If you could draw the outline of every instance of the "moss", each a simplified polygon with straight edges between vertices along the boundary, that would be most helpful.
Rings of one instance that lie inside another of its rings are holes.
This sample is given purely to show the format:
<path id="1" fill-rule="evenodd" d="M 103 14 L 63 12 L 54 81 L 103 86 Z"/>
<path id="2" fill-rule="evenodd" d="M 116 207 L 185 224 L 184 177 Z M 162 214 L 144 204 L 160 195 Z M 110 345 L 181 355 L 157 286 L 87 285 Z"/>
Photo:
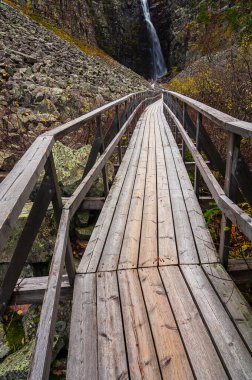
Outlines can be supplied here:
<path id="1" fill-rule="evenodd" d="M 10 324 L 6 327 L 5 332 L 7 341 L 10 348 L 11 352 L 14 352 L 18 350 L 23 347 L 25 340 L 25 334 L 21 318 L 17 313 L 15 313 L 10 317 L 12 318 Z"/>

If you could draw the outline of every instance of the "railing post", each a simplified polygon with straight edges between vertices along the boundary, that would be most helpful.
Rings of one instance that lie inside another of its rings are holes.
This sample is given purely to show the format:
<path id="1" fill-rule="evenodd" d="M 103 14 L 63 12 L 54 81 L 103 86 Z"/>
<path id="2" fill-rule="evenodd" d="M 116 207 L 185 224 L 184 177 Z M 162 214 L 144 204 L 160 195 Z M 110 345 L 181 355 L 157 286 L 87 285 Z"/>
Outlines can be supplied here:
<path id="1" fill-rule="evenodd" d="M 121 124 L 119 112 L 119 107 L 117 104 L 116 108 L 116 112 L 117 128 L 117 132 L 119 132 L 121 128 Z M 119 164 L 121 164 L 122 160 L 122 154 L 121 145 L 121 141 L 119 141 L 118 146 L 118 152 Z"/>
<path id="2" fill-rule="evenodd" d="M 186 108 L 187 108 L 185 103 L 183 103 L 183 122 L 182 120 L 184 130 L 187 131 L 186 126 Z M 186 145 L 182 136 L 182 157 L 183 161 L 185 161 L 186 149 Z"/>
<path id="3" fill-rule="evenodd" d="M 236 170 L 238 162 L 239 155 L 240 149 L 240 145 L 241 137 L 233 133 L 229 133 L 227 149 L 227 156 L 225 177 L 224 192 L 232 201 L 236 201 L 237 186 L 232 175 Z M 228 259 L 230 244 L 232 223 L 222 212 L 222 215 L 220 241 L 219 251 L 220 259 L 224 267 L 227 268 L 228 264 Z"/>
<path id="4" fill-rule="evenodd" d="M 202 114 L 199 112 L 198 111 L 197 117 L 196 136 L 196 147 L 199 152 L 200 150 L 200 142 L 199 144 L 200 138 L 200 134 L 202 126 Z M 198 199 L 199 197 L 199 193 L 200 177 L 200 173 L 198 169 L 196 163 L 195 165 L 195 169 L 194 186 L 194 190 L 197 197 Z"/>
<path id="5" fill-rule="evenodd" d="M 102 154 L 104 152 L 105 148 L 104 144 L 104 140 L 102 132 L 101 121 L 101 115 L 98 115 L 96 118 L 96 125 L 97 133 L 97 137 L 101 139 L 101 144 L 100 153 Z M 104 189 L 104 194 L 106 198 L 109 192 L 109 188 L 107 172 L 106 164 L 102 170 L 103 179 Z"/>
<path id="6" fill-rule="evenodd" d="M 53 156 L 52 152 L 49 157 L 47 162 L 48 172 L 55 191 L 52 200 L 56 220 L 59 227 L 63 206 L 60 189 L 58 182 L 56 170 L 53 157 Z M 70 239 L 68 238 L 66 249 L 65 263 L 69 281 L 70 285 L 74 285 L 75 273 L 75 267 Z"/>

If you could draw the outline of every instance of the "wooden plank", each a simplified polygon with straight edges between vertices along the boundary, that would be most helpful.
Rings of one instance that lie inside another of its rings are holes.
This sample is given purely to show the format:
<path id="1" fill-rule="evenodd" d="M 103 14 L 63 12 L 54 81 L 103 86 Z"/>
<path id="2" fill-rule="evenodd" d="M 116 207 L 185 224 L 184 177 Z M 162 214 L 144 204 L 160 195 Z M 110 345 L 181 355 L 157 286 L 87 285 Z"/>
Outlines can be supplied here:
<path id="1" fill-rule="evenodd" d="M 127 171 L 128 167 L 129 166 L 140 128 L 141 122 L 141 118 L 136 127 L 130 142 L 129 148 L 126 152 L 111 189 L 103 208 L 100 214 L 94 230 L 77 271 L 79 273 L 84 273 L 87 271 L 91 272 L 95 272 L 98 266 L 102 250 L 108 233 L 115 209 Z"/>
<path id="2" fill-rule="evenodd" d="M 240 149 L 241 138 L 240 136 L 229 133 L 227 147 L 227 151 L 226 166 L 225 175 L 224 192 L 232 201 L 236 202 L 237 194 L 237 185 L 231 173 L 236 171 Z M 220 260 L 226 269 L 228 265 L 228 259 L 230 247 L 231 232 L 232 226 L 232 222 L 226 218 L 225 214 L 223 212 L 222 216 L 221 225 L 220 239 L 219 252 Z"/>
<path id="3" fill-rule="evenodd" d="M 89 197 L 85 198 L 81 206 L 81 209 L 84 210 L 102 210 L 105 201 L 105 197 Z"/>
<path id="4" fill-rule="evenodd" d="M 155 130 L 157 126 L 156 119 L 157 118 L 156 111 L 156 104 L 150 106 L 150 119 L 146 122 L 150 122 L 149 146 L 148 155 L 146 179 L 145 187 L 144 202 L 143 215 L 139 256 L 139 267 L 157 266 L 158 262 L 157 228 L 157 183 L 156 160 L 156 153 Z"/>
<path id="5" fill-rule="evenodd" d="M 172 211 L 169 187 L 163 148 L 159 124 L 160 122 L 159 117 L 157 121 L 156 136 L 156 146 L 157 168 L 157 203 L 158 209 L 158 254 L 159 260 L 158 262 L 159 266 L 177 264 L 178 262 L 176 243 Z M 162 104 L 163 103 L 159 102 L 159 106 L 157 111 L 159 115 L 162 111 Z"/>
<path id="6" fill-rule="evenodd" d="M 206 328 L 201 318 L 197 308 L 188 289 L 184 280 L 178 267 L 174 266 L 173 266 L 159 268 L 159 269 L 177 324 L 194 372 L 196 378 L 205 380 L 210 379 L 214 380 L 219 379 L 227 379 L 227 376 L 216 351 Z"/>
<path id="7" fill-rule="evenodd" d="M 51 153 L 48 158 L 47 164 L 46 165 L 46 169 L 50 178 L 52 183 L 52 187 L 54 191 L 52 199 L 52 202 L 55 216 L 58 226 L 60 222 L 60 219 L 63 207 L 63 204 L 61 196 L 61 192 L 58 181 L 55 165 L 54 161 L 53 154 Z M 75 267 L 70 239 L 69 237 L 68 239 L 65 260 L 65 264 L 68 275 L 70 285 L 74 285 L 75 271 Z"/>
<path id="8" fill-rule="evenodd" d="M 188 215 L 180 183 L 173 156 L 172 151 L 170 144 L 170 139 L 168 142 L 167 136 L 165 132 L 165 128 L 171 133 L 168 125 L 161 120 L 160 125 L 160 129 L 166 165 L 169 186 L 170 190 L 171 202 L 172 206 L 174 223 L 178 255 L 179 260 L 180 264 L 198 263 L 198 257 L 196 249 Z"/>
<path id="9" fill-rule="evenodd" d="M 214 290 L 211 286 L 201 267 L 195 265 L 193 266 L 182 266 L 182 271 L 208 328 L 229 373 L 231 378 L 236 379 L 252 379 L 252 357 L 245 345 Z"/>
<path id="10" fill-rule="evenodd" d="M 252 352 L 252 312 L 251 308 L 246 301 L 243 296 L 238 289 L 235 284 L 221 264 L 210 264 L 208 265 L 203 265 L 203 268 L 208 278 L 212 284 L 221 299 L 224 306 L 232 318 L 232 319 L 248 346 Z"/>
<path id="11" fill-rule="evenodd" d="M 9 304 L 12 305 L 43 304 L 44 295 L 47 288 L 48 276 L 44 276 L 42 277 L 20 278 L 17 282 L 17 284 L 11 297 Z M 70 286 L 67 275 L 63 275 L 62 278 L 60 293 L 60 301 L 67 301 L 72 300 L 73 294 L 73 288 Z"/>
<path id="12" fill-rule="evenodd" d="M 191 107 L 200 112 L 205 116 L 223 129 L 237 134 L 244 137 L 248 138 L 252 137 L 252 123 L 242 121 L 215 109 L 200 102 L 182 95 L 175 92 L 169 91 L 168 93 L 177 99 L 179 99 Z"/>
<path id="13" fill-rule="evenodd" d="M 126 353 L 121 313 L 117 279 L 116 272 L 103 272 L 97 274 L 97 312 L 98 334 L 98 362 L 99 378 L 110 380 L 111 379 L 128 379 L 128 373 Z"/>
<path id="14" fill-rule="evenodd" d="M 228 268 L 228 272 L 238 271 L 251 270 L 252 270 L 252 258 L 247 259 L 243 258 L 245 259 L 230 259 L 229 261 Z"/>
<path id="15" fill-rule="evenodd" d="M 120 131 L 111 142 L 100 157 L 96 163 L 78 187 L 63 208 L 70 210 L 70 216 L 72 217 L 75 213 L 81 204 L 87 193 L 96 179 L 97 179 L 101 171 L 105 165 L 107 160 L 109 159 L 118 143 L 132 121 L 143 104 L 141 102 L 140 104 L 125 123 L 122 127 Z"/>
<path id="16" fill-rule="evenodd" d="M 138 270 L 139 275 L 151 328 L 155 343 L 158 358 L 163 378 L 166 379 L 179 379 L 183 380 L 190 379 L 194 379 L 194 377 L 188 360 L 187 355 L 180 336 L 173 314 L 157 268 L 145 268 Z"/>
<path id="17" fill-rule="evenodd" d="M 57 316 L 57 311 L 60 293 L 61 282 L 67 244 L 70 219 L 69 210 L 63 210 L 59 227 L 53 256 L 50 271 L 48 283 L 40 316 L 40 320 L 37 332 L 30 371 L 28 378 L 31 380 L 36 378 L 36 380 L 43 380 L 49 377 L 51 358 L 55 328 Z"/>
<path id="18" fill-rule="evenodd" d="M 97 311 L 96 288 L 96 274 L 86 274 L 84 275 L 76 275 L 74 291 L 72 312 L 69 343 L 67 366 L 67 379 L 79 380 L 82 379 L 90 379 L 94 380 L 98 379 L 98 375 L 97 332 Z"/>
<path id="19" fill-rule="evenodd" d="M 162 378 L 161 376 L 152 336 L 146 311 L 141 289 L 139 281 L 138 274 L 136 269 L 129 269 L 127 270 L 119 271 L 118 276 L 121 304 L 123 316 L 124 329 L 127 349 L 129 368 L 130 374 L 130 378 L 135 379 L 153 379 L 157 380 Z"/>
<path id="20" fill-rule="evenodd" d="M 171 132 L 163 116 L 162 115 L 162 120 L 165 127 L 165 131 L 170 144 L 173 157 L 177 170 L 179 174 L 179 179 L 190 222 L 195 240 L 196 245 L 198 253 L 201 263 L 208 263 L 215 262 L 219 261 L 216 250 L 209 231 L 207 227 L 201 208 L 197 199 L 194 192 L 190 179 L 188 175 L 181 156 Z"/>
<path id="21" fill-rule="evenodd" d="M 107 237 L 102 254 L 99 266 L 100 271 L 114 270 L 117 268 L 124 234 L 126 224 L 135 180 L 142 144 L 144 132 L 144 127 L 145 126 L 141 125 L 137 141 L 134 149 L 129 167 L 127 173 L 118 201 L 113 218 Z"/>
<path id="22" fill-rule="evenodd" d="M 149 120 L 150 112 L 146 112 L 144 118 L 145 116 L 145 121 L 142 126 L 144 129 L 144 135 L 141 150 L 135 181 L 126 227 L 121 250 L 119 266 L 117 267 L 120 269 L 132 268 L 136 268 L 138 264 L 139 245 L 140 239 L 142 220 L 143 207 L 145 186 L 146 174 L 148 155 L 148 149 L 149 135 L 150 125 Z"/>
<path id="23" fill-rule="evenodd" d="M 39 137 L 29 150 L 29 153 L 25 154 L 21 160 L 16 165 L 13 170 L 0 185 L 0 207 L 1 211 L 0 218 L 0 251 L 2 250 L 9 236 L 24 205 L 27 201 L 31 192 L 33 189 L 38 178 L 51 151 L 54 142 L 52 137 Z"/>

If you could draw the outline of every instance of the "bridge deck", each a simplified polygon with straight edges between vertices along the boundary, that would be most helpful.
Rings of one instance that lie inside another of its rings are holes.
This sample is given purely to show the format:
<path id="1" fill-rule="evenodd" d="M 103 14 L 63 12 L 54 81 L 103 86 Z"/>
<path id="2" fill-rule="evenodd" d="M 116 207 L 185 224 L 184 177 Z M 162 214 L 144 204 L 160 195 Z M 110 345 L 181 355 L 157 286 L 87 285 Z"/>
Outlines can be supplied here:
<path id="1" fill-rule="evenodd" d="M 252 379 L 252 320 L 248 306 L 228 275 L 218 262 L 216 252 L 197 200 L 174 138 L 162 112 L 162 102 L 158 101 L 146 109 L 136 127 L 125 155 L 78 270 L 75 283 L 70 338 L 67 375 L 69 379 L 194 379 Z"/>

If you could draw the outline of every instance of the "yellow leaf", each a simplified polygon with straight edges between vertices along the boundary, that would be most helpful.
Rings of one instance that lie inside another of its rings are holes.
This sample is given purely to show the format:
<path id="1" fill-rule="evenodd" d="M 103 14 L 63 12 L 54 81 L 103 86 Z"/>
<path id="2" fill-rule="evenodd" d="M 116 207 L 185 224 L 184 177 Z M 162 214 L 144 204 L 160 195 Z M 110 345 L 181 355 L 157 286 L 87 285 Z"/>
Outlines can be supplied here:
<path id="1" fill-rule="evenodd" d="M 22 310 L 18 310 L 17 313 L 17 314 L 21 316 L 22 314 L 23 316 L 23 311 Z"/>

